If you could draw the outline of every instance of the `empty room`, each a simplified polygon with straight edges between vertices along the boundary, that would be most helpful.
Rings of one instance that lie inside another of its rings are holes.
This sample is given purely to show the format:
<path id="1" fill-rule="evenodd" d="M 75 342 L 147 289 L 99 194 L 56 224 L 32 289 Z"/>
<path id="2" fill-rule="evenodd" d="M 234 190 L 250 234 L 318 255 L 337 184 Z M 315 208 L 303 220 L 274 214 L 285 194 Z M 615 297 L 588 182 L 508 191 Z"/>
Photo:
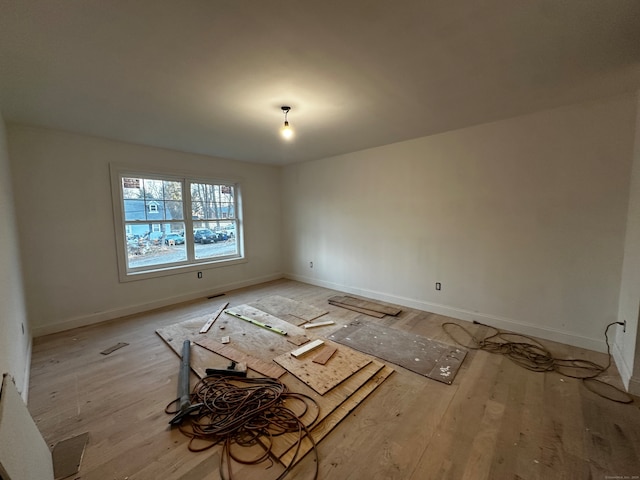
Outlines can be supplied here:
<path id="1" fill-rule="evenodd" d="M 637 0 L 339 1 L 138 1 L 0 0 L 0 480 L 200 480 L 211 479 L 465 480 L 640 479 L 640 4 Z"/>

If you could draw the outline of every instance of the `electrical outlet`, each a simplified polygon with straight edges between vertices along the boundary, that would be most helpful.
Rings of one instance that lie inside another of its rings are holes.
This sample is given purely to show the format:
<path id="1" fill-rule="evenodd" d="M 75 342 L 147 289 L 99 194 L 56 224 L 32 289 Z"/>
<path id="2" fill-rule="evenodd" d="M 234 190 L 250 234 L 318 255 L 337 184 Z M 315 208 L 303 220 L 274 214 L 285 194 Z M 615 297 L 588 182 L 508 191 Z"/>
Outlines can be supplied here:
<path id="1" fill-rule="evenodd" d="M 201 279 L 203 275 L 202 276 L 202 272 L 197 272 L 197 278 L 200 279 Z"/>
<path id="2" fill-rule="evenodd" d="M 436 282 L 435 285 L 435 289 L 438 291 L 442 290 L 441 289 L 441 284 L 440 282 Z"/>
<path id="3" fill-rule="evenodd" d="M 313 263 L 311 260 L 309 263 L 309 268 L 313 269 L 311 268 L 313 268 Z"/>

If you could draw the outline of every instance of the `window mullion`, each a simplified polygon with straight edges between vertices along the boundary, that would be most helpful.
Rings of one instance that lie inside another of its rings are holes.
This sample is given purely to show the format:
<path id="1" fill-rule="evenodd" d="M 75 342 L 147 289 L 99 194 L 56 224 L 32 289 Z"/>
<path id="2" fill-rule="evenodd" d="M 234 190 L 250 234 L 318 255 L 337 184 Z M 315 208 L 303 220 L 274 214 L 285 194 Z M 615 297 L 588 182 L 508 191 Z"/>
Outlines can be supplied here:
<path id="1" fill-rule="evenodd" d="M 195 261 L 195 251 L 194 232 L 192 215 L 191 192 L 191 182 L 187 179 L 183 179 L 183 215 L 185 226 L 185 241 L 187 252 L 187 259 L 192 262 Z"/>

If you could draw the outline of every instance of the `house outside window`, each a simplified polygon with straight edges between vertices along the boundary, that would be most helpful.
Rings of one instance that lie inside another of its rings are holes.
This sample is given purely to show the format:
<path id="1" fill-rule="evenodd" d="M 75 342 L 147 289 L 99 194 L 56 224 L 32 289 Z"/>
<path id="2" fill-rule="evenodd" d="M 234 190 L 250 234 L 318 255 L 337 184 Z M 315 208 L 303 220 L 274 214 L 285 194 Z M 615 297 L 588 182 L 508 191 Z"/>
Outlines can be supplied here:
<path id="1" fill-rule="evenodd" d="M 119 271 L 121 281 L 135 280 L 149 276 L 157 276 L 215 267 L 244 261 L 243 249 L 239 183 L 234 181 L 204 178 L 154 172 L 140 172 L 112 164 L 111 172 Z"/>

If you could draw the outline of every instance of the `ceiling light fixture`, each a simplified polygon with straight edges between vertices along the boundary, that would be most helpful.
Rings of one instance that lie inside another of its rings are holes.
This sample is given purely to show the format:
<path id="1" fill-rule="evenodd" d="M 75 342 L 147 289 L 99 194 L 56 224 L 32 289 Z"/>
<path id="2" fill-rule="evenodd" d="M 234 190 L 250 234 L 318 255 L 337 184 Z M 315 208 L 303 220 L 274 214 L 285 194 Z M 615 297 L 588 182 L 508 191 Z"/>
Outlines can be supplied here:
<path id="1" fill-rule="evenodd" d="M 292 128 L 290 126 L 287 118 L 288 114 L 291 109 L 291 107 L 287 106 L 282 106 L 281 108 L 284 114 L 284 124 L 281 129 L 281 134 L 284 138 L 288 140 L 292 138 L 294 133 Z"/>

